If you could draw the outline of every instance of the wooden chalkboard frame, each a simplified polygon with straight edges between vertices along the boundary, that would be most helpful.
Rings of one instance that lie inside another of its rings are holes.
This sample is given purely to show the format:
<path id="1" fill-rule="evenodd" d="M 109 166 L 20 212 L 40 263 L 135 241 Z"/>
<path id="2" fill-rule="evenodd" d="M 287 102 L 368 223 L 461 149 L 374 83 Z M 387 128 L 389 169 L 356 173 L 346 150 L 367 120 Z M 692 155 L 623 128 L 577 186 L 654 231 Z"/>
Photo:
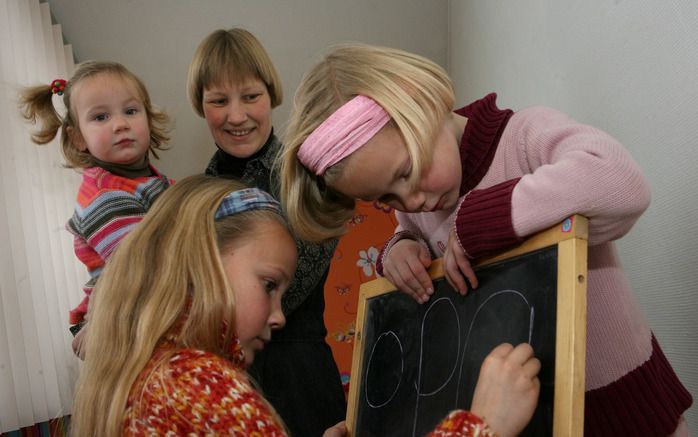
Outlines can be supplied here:
<path id="1" fill-rule="evenodd" d="M 588 221 L 585 217 L 574 215 L 561 223 L 532 236 L 519 245 L 506 251 L 475 261 L 472 267 L 481 267 L 554 245 L 558 247 L 557 301 L 553 430 L 553 436 L 583 437 L 586 334 L 586 292 Z M 349 435 L 353 437 L 358 415 L 358 387 L 363 378 L 360 374 L 363 364 L 364 343 L 362 337 L 367 306 L 367 299 L 396 290 L 395 286 L 383 277 L 360 285 L 360 289 L 352 361 L 353 374 L 350 383 L 347 410 L 347 426 Z M 441 259 L 437 259 L 432 265 L 429 272 L 433 280 L 444 276 Z"/>

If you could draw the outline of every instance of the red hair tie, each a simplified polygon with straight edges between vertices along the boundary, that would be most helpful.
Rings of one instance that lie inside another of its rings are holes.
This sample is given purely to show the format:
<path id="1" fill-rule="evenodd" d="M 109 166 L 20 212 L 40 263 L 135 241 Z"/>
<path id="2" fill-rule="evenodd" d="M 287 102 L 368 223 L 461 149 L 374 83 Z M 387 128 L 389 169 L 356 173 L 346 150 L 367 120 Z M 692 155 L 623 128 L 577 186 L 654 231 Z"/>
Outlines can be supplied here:
<path id="1" fill-rule="evenodd" d="M 58 94 L 59 96 L 63 95 L 63 93 L 67 83 L 66 80 L 60 79 L 56 79 L 51 82 L 51 88 L 52 94 Z"/>

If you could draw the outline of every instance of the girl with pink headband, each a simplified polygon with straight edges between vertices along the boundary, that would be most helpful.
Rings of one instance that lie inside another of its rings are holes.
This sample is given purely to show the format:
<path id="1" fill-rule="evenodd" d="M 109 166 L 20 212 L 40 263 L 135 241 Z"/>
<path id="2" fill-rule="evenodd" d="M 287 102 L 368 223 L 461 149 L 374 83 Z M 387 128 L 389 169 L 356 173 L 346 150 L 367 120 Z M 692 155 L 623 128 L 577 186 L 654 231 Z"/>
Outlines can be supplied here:
<path id="1" fill-rule="evenodd" d="M 335 47 L 306 74 L 297 91 L 283 149 L 277 162 L 282 174 L 281 199 L 293 228 L 304 239 L 321 240 L 341 235 L 353 213 L 356 199 L 381 201 L 397 209 L 398 227 L 377 260 L 380 273 L 419 302 L 426 302 L 434 291 L 427 270 L 433 258 L 443 257 L 446 280 L 462 295 L 479 284 L 469 262 L 473 259 L 517 244 L 527 237 L 576 213 L 589 217 L 588 285 L 585 434 L 596 436 L 639 435 L 688 435 L 682 414 L 693 400 L 677 377 L 639 309 L 617 256 L 614 241 L 627 233 L 649 204 L 650 189 L 631 155 L 609 134 L 575 121 L 557 110 L 535 106 L 515 112 L 497 107 L 495 93 L 454 110 L 454 94 L 451 81 L 443 69 L 423 57 L 395 49 L 358 44 Z"/>

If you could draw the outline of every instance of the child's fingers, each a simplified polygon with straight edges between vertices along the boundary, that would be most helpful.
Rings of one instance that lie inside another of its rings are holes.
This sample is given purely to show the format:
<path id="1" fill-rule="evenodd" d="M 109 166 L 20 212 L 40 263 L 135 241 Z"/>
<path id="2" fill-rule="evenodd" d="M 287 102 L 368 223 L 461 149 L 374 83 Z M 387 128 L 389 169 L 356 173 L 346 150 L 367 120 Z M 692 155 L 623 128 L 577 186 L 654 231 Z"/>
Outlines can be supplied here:
<path id="1" fill-rule="evenodd" d="M 541 368 L 541 364 L 540 360 L 532 356 L 529 360 L 524 363 L 523 368 L 523 374 L 527 377 L 531 379 L 536 378 L 539 373 Z"/>
<path id="2" fill-rule="evenodd" d="M 478 284 L 478 281 L 470 262 L 462 250 L 453 250 L 453 256 L 458 266 L 460 273 L 467 278 L 470 284 L 473 289 L 477 288 Z"/>
<path id="3" fill-rule="evenodd" d="M 534 357 L 534 352 L 532 347 L 527 343 L 521 343 L 512 349 L 509 354 L 509 359 L 513 361 L 522 365 L 530 359 Z"/>
<path id="4" fill-rule="evenodd" d="M 514 348 L 512 344 L 508 343 L 501 343 L 492 350 L 489 355 L 491 355 L 494 357 L 499 357 L 503 358 L 509 355 Z"/>
<path id="5" fill-rule="evenodd" d="M 466 294 L 468 290 L 468 286 L 465 279 L 462 275 L 458 266 L 453 256 L 449 256 L 444 258 L 444 271 L 446 278 L 449 283 L 456 291 L 462 295 Z"/>
<path id="6" fill-rule="evenodd" d="M 428 295 L 433 294 L 433 283 L 427 270 L 419 258 L 418 258 L 408 260 L 408 264 L 413 282 L 414 289 L 422 294 L 426 294 Z"/>
<path id="7" fill-rule="evenodd" d="M 400 290 L 409 295 L 419 303 L 423 303 L 427 301 L 430 293 L 420 284 L 420 282 L 414 274 L 411 267 L 406 263 L 400 265 L 392 275 L 388 279 Z M 429 280 L 429 285 L 431 288 L 431 281 Z"/>
<path id="8" fill-rule="evenodd" d="M 433 292 L 433 285 L 428 273 L 418 258 L 414 257 L 407 260 L 399 265 L 397 274 L 400 278 L 399 281 L 401 285 L 397 284 L 400 289 L 413 296 L 418 302 L 423 303 L 427 301 Z"/>
<path id="9" fill-rule="evenodd" d="M 445 271 L 445 276 L 448 282 L 453 289 L 460 294 L 463 295 L 467 294 L 467 289 L 468 291 L 467 285 L 462 277 L 459 272 L 454 273 L 447 268 Z"/>

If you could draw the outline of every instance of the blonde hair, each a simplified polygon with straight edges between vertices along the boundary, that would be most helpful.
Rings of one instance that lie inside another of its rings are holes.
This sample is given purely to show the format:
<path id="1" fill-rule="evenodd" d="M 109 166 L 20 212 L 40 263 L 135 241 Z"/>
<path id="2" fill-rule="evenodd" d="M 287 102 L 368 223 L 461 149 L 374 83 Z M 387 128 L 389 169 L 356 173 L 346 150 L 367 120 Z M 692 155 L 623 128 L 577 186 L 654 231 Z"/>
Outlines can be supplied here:
<path id="1" fill-rule="evenodd" d="M 454 94 L 452 84 L 446 72 L 439 66 L 426 58 L 396 49 L 355 43 L 335 46 L 304 77 L 295 95 L 294 103 L 281 150 L 276 163 L 281 175 L 280 197 L 286 210 L 290 224 L 300 238 L 311 241 L 320 241 L 338 237 L 346 231 L 344 226 L 355 210 L 355 201 L 327 187 L 342 174 L 344 160 L 337 163 L 319 178 L 305 168 L 296 157 L 299 147 L 312 132 L 339 107 L 357 95 L 365 95 L 376 101 L 390 116 L 392 126 L 396 127 L 405 142 L 413 167 L 410 182 L 416 184 L 419 180 L 422 170 L 431 163 L 434 139 L 445 116 L 454 108 Z"/>
<path id="2" fill-rule="evenodd" d="M 237 28 L 226 30 L 220 29 L 213 32 L 202 41 L 195 53 L 189 68 L 187 84 L 187 93 L 193 108 L 199 116 L 204 117 L 203 104 L 203 92 L 206 87 L 228 81 L 238 83 L 249 78 L 258 78 L 264 83 L 270 96 L 271 107 L 274 108 L 281 104 L 283 99 L 282 86 L 276 70 L 266 50 L 253 34 L 246 30 Z"/>
<path id="3" fill-rule="evenodd" d="M 25 88 L 20 94 L 20 109 L 24 118 L 33 124 L 40 123 L 40 128 L 30 136 L 36 144 L 45 144 L 53 140 L 60 129 L 60 141 L 67 168 L 84 168 L 94 166 L 95 162 L 88 151 L 82 151 L 75 145 L 67 132 L 68 128 L 79 129 L 78 118 L 71 104 L 72 89 L 84 79 L 94 77 L 100 74 L 111 74 L 131 82 L 136 89 L 139 97 L 144 106 L 147 115 L 150 134 L 150 144 L 149 151 L 158 159 L 155 149 L 164 150 L 168 148 L 165 144 L 169 141 L 168 130 L 169 118 L 167 114 L 153 106 L 146 88 L 140 79 L 121 64 L 115 62 L 101 61 L 87 61 L 80 64 L 71 78 L 67 81 L 63 94 L 63 102 L 67 111 L 64 117 L 59 116 L 52 102 L 53 93 L 51 84 L 41 85 Z"/>
<path id="4" fill-rule="evenodd" d="M 232 244 L 254 233 L 260 221 L 275 220 L 286 228 L 284 220 L 276 213 L 266 210 L 246 211 L 214 221 L 214 214 L 225 195 L 244 187 L 239 182 L 199 175 L 186 178 L 165 191 L 134 230 L 126 237 L 109 261 L 94 292 L 90 310 L 91 316 L 86 348 L 86 359 L 79 378 L 73 407 L 72 434 L 76 436 L 116 436 L 122 434 L 126 403 L 132 385 L 149 360 L 158 343 L 166 335 L 175 335 L 176 348 L 194 348 L 225 356 L 233 337 L 235 306 L 234 295 L 227 280 L 219 254 Z M 184 319 L 180 332 L 173 329 L 175 322 L 181 323 Z"/>

